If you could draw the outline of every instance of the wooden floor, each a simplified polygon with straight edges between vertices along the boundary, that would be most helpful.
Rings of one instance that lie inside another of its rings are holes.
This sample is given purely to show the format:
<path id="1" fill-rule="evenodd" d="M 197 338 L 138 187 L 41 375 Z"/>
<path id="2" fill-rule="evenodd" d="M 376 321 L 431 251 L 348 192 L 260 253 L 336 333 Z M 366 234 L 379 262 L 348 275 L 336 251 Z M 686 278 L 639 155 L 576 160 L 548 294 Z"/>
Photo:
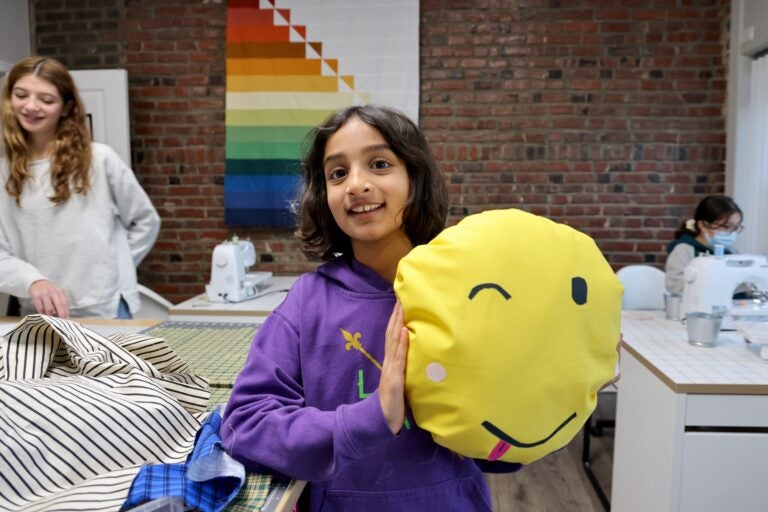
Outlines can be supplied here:
<path id="1" fill-rule="evenodd" d="M 601 512 L 605 510 L 592 487 L 582 465 L 583 430 L 565 448 L 533 463 L 517 473 L 497 475 L 485 475 L 493 495 L 493 512 Z M 591 462 L 593 470 L 603 490 L 610 500 L 613 441 L 613 428 L 603 428 L 601 437 L 591 437 Z M 615 394 L 600 400 L 597 417 L 610 420 L 614 417 L 615 403 Z"/>

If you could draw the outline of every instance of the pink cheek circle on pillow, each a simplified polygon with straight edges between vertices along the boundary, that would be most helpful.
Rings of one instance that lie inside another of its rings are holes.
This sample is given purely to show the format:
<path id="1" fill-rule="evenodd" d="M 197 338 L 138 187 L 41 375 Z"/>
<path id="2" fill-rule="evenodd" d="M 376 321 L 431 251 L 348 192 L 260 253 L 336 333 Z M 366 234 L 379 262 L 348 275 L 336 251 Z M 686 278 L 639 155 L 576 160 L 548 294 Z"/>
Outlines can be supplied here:
<path id="1" fill-rule="evenodd" d="M 437 362 L 432 362 L 427 365 L 425 370 L 427 378 L 432 381 L 436 383 L 442 382 L 446 378 L 447 374 L 445 367 L 441 364 Z"/>

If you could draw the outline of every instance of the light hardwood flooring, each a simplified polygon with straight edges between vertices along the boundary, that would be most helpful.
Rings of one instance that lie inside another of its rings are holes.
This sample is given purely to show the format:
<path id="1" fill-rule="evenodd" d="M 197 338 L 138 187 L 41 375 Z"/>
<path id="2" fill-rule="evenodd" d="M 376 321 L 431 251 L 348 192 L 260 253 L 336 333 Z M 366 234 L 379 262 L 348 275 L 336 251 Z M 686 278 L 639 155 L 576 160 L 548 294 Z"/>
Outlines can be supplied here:
<path id="1" fill-rule="evenodd" d="M 516 473 L 495 475 L 485 474 L 491 491 L 495 512 L 604 512 L 604 509 L 585 472 L 582 463 L 583 429 L 565 448 L 533 463 Z M 603 428 L 601 437 L 591 437 L 591 462 L 593 470 L 606 496 L 610 499 L 614 428 Z M 596 418 L 613 419 L 615 412 L 615 395 L 601 395 Z"/>

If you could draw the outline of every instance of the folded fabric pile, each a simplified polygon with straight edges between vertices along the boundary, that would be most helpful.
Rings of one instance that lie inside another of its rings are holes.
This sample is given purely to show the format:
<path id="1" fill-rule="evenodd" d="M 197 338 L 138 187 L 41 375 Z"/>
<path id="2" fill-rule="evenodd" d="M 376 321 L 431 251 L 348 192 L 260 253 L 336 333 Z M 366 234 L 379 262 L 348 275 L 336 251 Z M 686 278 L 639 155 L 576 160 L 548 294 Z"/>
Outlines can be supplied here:
<path id="1" fill-rule="evenodd" d="M 182 497 L 186 506 L 202 512 L 220 512 L 237 495 L 245 479 L 245 470 L 242 464 L 230 457 L 222 448 L 219 431 L 222 419 L 218 409 L 211 413 L 198 432 L 192 453 L 183 464 L 157 464 L 142 467 L 132 486 L 127 499 L 120 510 L 125 511 L 149 501 L 171 496 Z"/>
<path id="2" fill-rule="evenodd" d="M 121 334 L 105 337 L 84 328 L 76 322 L 40 315 L 29 315 L 0 341 L 0 488 L 0 511 L 54 511 L 58 510 L 113 511 L 120 508 L 135 477 L 144 464 L 182 463 L 193 449 L 196 434 L 206 417 L 210 391 L 206 379 L 191 372 L 187 363 L 179 358 L 164 340 L 140 334 Z"/>

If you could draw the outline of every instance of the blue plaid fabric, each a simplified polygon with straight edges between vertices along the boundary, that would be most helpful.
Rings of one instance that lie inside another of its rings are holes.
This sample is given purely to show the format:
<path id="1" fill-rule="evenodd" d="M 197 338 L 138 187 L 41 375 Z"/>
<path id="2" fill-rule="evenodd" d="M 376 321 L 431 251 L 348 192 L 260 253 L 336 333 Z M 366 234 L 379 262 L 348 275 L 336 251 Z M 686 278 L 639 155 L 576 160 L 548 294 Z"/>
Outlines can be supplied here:
<path id="1" fill-rule="evenodd" d="M 126 511 L 148 501 L 168 496 L 182 497 L 186 506 L 195 508 L 203 512 L 220 512 L 237 495 L 245 479 L 245 468 L 222 450 L 219 430 L 222 420 L 218 410 L 211 413 L 202 425 L 197 433 L 193 450 L 184 464 L 157 464 L 143 466 L 134 480 L 126 500 L 120 510 Z"/>

